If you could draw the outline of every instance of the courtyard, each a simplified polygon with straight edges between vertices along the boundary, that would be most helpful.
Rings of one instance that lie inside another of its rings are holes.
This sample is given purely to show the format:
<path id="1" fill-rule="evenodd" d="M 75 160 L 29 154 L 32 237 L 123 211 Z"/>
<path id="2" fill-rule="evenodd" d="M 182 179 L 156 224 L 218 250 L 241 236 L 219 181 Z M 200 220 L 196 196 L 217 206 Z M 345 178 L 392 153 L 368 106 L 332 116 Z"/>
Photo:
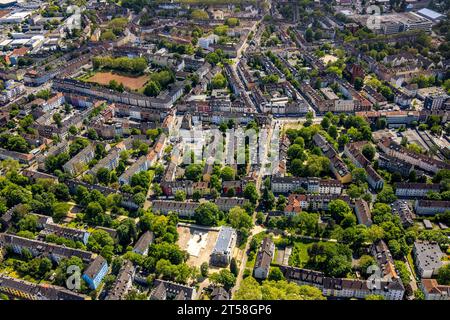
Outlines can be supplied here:
<path id="1" fill-rule="evenodd" d="M 216 243 L 218 237 L 219 231 L 217 228 L 207 228 L 199 226 L 193 225 L 182 224 L 180 223 L 177 228 L 178 233 L 179 235 L 178 244 L 182 250 L 186 250 L 189 254 L 189 258 L 187 262 L 190 266 L 196 266 L 198 267 L 204 262 L 210 263 L 209 262 L 210 255 Z"/>

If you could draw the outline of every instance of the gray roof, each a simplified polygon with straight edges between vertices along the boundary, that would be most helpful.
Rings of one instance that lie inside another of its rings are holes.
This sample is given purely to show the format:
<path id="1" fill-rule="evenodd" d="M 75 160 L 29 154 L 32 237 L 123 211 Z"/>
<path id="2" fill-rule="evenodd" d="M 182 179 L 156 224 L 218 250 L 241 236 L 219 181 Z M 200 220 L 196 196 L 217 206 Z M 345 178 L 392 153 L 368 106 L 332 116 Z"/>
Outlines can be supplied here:
<path id="1" fill-rule="evenodd" d="M 441 260 L 443 254 L 438 244 L 424 241 L 417 241 L 414 243 L 414 247 L 415 259 L 416 263 L 420 268 L 424 270 L 431 269 L 436 269 L 440 268 L 443 264 Z"/>
<path id="2" fill-rule="evenodd" d="M 80 258 L 84 261 L 90 261 L 92 257 L 92 253 L 87 251 L 71 248 L 63 246 L 30 239 L 25 238 L 3 233 L 4 234 L 0 234 L 0 247 L 13 246 L 18 246 L 29 249 L 40 254 L 59 256 L 69 258 L 73 256 L 76 256 Z"/>
<path id="3" fill-rule="evenodd" d="M 154 282 L 155 289 L 152 292 L 152 298 L 158 300 L 162 300 L 168 297 L 172 297 L 176 300 L 193 300 L 195 295 L 195 288 L 186 285 L 160 279 L 156 279 Z"/>
<path id="4" fill-rule="evenodd" d="M 76 240 L 81 241 L 87 233 L 89 236 L 89 232 L 85 230 L 79 229 L 66 227 L 64 226 L 52 223 L 46 223 L 44 227 L 44 230 L 40 231 L 44 234 L 53 234 L 58 236 Z"/>
<path id="5" fill-rule="evenodd" d="M 254 268 L 262 268 L 267 270 L 271 267 L 270 266 L 274 253 L 274 244 L 272 240 L 268 237 L 266 237 L 262 242 L 259 252 L 258 252 Z"/>
<path id="6" fill-rule="evenodd" d="M 211 294 L 212 300 L 230 300 L 230 297 L 228 292 L 222 287 L 215 286 Z"/>
<path id="7" fill-rule="evenodd" d="M 9 277 L 5 275 L 0 274 L 0 287 L 7 289 L 9 289 L 13 292 L 18 292 L 33 296 L 35 298 L 41 300 L 85 300 L 90 299 L 86 296 L 75 292 L 62 287 L 51 285 L 42 285 L 33 283 L 23 280 Z"/>
<path id="8" fill-rule="evenodd" d="M 142 235 L 136 243 L 133 249 L 133 251 L 137 251 L 144 252 L 154 240 L 154 236 L 153 232 L 147 231 Z"/>
<path id="9" fill-rule="evenodd" d="M 134 266 L 131 262 L 127 260 L 123 265 L 119 272 L 119 273 L 113 286 L 110 290 L 105 300 L 122 300 L 127 293 L 129 289 L 129 285 L 131 282 L 135 272 Z"/>
<path id="10" fill-rule="evenodd" d="M 220 231 L 214 248 L 212 253 L 218 253 L 227 252 L 232 248 L 230 248 L 233 236 L 234 237 L 236 237 L 236 231 L 232 228 L 223 226 Z"/>
<path id="11" fill-rule="evenodd" d="M 94 279 L 100 271 L 105 263 L 106 263 L 106 261 L 102 256 L 98 255 L 95 259 L 88 267 L 85 271 L 84 274 L 88 276 L 89 278 Z"/>

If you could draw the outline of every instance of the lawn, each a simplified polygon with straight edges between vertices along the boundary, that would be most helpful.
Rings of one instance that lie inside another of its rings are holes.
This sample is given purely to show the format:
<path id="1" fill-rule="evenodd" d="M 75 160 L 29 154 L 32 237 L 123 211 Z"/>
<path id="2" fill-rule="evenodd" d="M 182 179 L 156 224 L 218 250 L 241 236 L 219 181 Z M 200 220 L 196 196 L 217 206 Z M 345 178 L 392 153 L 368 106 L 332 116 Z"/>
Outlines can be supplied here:
<path id="1" fill-rule="evenodd" d="M 251 256 L 251 259 L 247 259 L 246 266 L 246 268 L 254 269 L 253 268 L 256 261 L 256 257 L 257 255 L 256 253 Z"/>
<path id="2" fill-rule="evenodd" d="M 412 256 L 412 252 L 410 251 L 407 256 L 407 259 L 410 266 L 410 270 L 413 272 L 413 276 L 416 280 L 417 277 L 415 267 L 414 261 Z"/>
<path id="3" fill-rule="evenodd" d="M 105 86 L 109 85 L 110 81 L 113 80 L 118 81 L 116 82 L 121 83 L 126 87 L 132 90 L 137 90 L 142 89 L 147 82 L 151 78 L 147 75 L 143 75 L 136 77 L 122 75 L 114 73 L 109 71 L 110 72 L 97 72 L 85 81 L 95 83 L 102 85 L 106 85 Z"/>
<path id="4" fill-rule="evenodd" d="M 309 247 L 313 245 L 314 243 L 326 245 L 327 245 L 331 244 L 327 242 L 320 242 L 308 241 L 304 240 L 302 241 L 297 241 L 294 243 L 294 247 L 291 255 L 289 259 L 289 265 L 291 265 L 302 268 L 303 267 L 308 264 L 309 258 L 308 251 L 307 251 Z"/>

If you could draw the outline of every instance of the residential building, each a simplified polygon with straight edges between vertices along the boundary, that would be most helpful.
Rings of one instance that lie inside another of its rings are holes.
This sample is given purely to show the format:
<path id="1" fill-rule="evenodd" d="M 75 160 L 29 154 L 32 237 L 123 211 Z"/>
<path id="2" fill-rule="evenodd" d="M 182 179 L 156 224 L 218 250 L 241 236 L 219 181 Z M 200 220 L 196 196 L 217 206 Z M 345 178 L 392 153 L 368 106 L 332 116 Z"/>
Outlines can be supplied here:
<path id="1" fill-rule="evenodd" d="M 193 192 L 193 182 L 189 180 L 180 180 L 176 181 L 162 181 L 160 185 L 163 192 L 166 196 L 171 196 L 175 195 L 177 191 L 182 191 L 188 196 L 192 196 Z"/>
<path id="2" fill-rule="evenodd" d="M 95 147 L 92 143 L 82 150 L 72 158 L 65 164 L 63 166 L 64 171 L 72 175 L 75 175 L 80 173 L 85 169 L 87 165 L 95 156 Z"/>
<path id="3" fill-rule="evenodd" d="M 9 247 L 17 254 L 22 254 L 22 250 L 27 249 L 34 257 L 39 256 L 48 256 L 52 260 L 58 264 L 62 258 L 68 258 L 75 256 L 79 258 L 86 263 L 90 263 L 92 259 L 92 253 L 84 250 L 76 249 L 54 244 L 44 242 L 36 240 L 29 239 L 10 234 L 0 234 L 0 247 Z"/>
<path id="4" fill-rule="evenodd" d="M 170 281 L 158 279 L 154 280 L 154 289 L 151 291 L 150 300 L 166 300 L 170 299 L 177 300 L 194 300 L 196 296 L 196 288 Z"/>
<path id="5" fill-rule="evenodd" d="M 347 166 L 342 160 L 337 152 L 331 144 L 321 135 L 317 133 L 313 136 L 313 140 L 316 145 L 321 149 L 323 154 L 330 159 L 330 169 L 333 173 L 338 181 L 341 183 L 350 183 L 352 180 L 351 173 Z"/>
<path id="6" fill-rule="evenodd" d="M 435 159 L 424 155 L 413 152 L 402 146 L 391 139 L 386 138 L 379 141 L 377 145 L 383 152 L 392 157 L 399 159 L 425 171 L 435 173 L 441 169 L 450 169 L 450 164 Z"/>
<path id="7" fill-rule="evenodd" d="M 65 288 L 48 284 L 38 284 L 0 274 L 0 292 L 10 295 L 19 299 L 32 300 L 90 300 L 90 297 Z"/>
<path id="8" fill-rule="evenodd" d="M 415 205 L 415 210 L 416 214 L 421 215 L 434 215 L 446 212 L 446 211 L 450 210 L 450 201 L 432 200 L 416 200 Z"/>
<path id="9" fill-rule="evenodd" d="M 135 268 L 130 261 L 126 260 L 122 266 L 112 287 L 108 292 L 107 296 L 106 296 L 105 300 L 124 300 L 127 294 L 131 288 L 133 280 L 135 273 Z"/>
<path id="10" fill-rule="evenodd" d="M 391 206 L 392 210 L 392 214 L 398 215 L 399 216 L 403 226 L 405 227 L 409 227 L 413 225 L 415 216 L 408 204 L 407 201 L 400 200 L 396 200 Z"/>
<path id="11" fill-rule="evenodd" d="M 215 246 L 211 254 L 210 259 L 210 264 L 216 266 L 226 266 L 230 263 L 234 248 L 236 244 L 237 238 L 237 234 L 235 230 L 230 227 L 222 226 L 219 232 L 218 238 L 217 238 Z"/>
<path id="12" fill-rule="evenodd" d="M 86 245 L 88 241 L 90 234 L 89 232 L 85 230 L 67 227 L 56 224 L 52 222 L 50 223 L 46 223 L 40 233 L 41 235 L 45 236 L 51 234 L 72 240 L 76 242 L 78 241 Z"/>
<path id="13" fill-rule="evenodd" d="M 445 106 L 445 102 L 450 98 L 447 94 L 435 94 L 433 95 L 429 95 L 425 97 L 424 104 L 424 108 L 428 110 L 436 110 L 445 109 L 444 104 Z"/>
<path id="14" fill-rule="evenodd" d="M 339 199 L 344 201 L 350 204 L 350 199 L 348 196 L 332 195 L 306 194 L 308 195 L 300 194 L 290 194 L 287 200 L 287 204 L 284 210 L 284 215 L 295 215 L 303 210 L 312 211 L 328 211 L 328 206 L 331 201 Z"/>
<path id="15" fill-rule="evenodd" d="M 368 142 L 364 141 L 357 142 L 345 145 L 344 150 L 345 155 L 354 163 L 357 167 L 365 169 L 367 174 L 367 181 L 372 189 L 377 190 L 382 189 L 384 185 L 384 181 L 382 178 L 375 170 L 372 166 L 370 161 L 361 153 L 363 146 Z"/>
<path id="16" fill-rule="evenodd" d="M 374 285 L 368 281 L 357 279 L 350 279 L 327 277 L 322 272 L 282 265 L 280 268 L 287 280 L 302 285 L 308 285 L 313 286 L 321 290 L 323 295 L 328 297 L 347 298 L 355 298 L 362 299 L 369 295 L 381 295 L 387 300 L 402 300 L 404 295 L 405 289 L 400 279 L 387 280 L 383 280 L 376 285 Z"/>
<path id="17" fill-rule="evenodd" d="M 395 268 L 394 260 L 386 243 L 382 240 L 377 240 L 371 247 L 371 253 L 380 269 L 382 274 L 381 274 L 383 279 L 398 279 L 399 277 Z"/>
<path id="18" fill-rule="evenodd" d="M 246 185 L 246 181 L 242 180 L 234 180 L 230 181 L 223 181 L 222 184 L 222 192 L 225 194 L 227 194 L 230 189 L 233 189 L 236 195 L 241 195 L 244 190 Z"/>
<path id="19" fill-rule="evenodd" d="M 158 212 L 162 214 L 167 214 L 170 212 L 176 212 L 180 216 L 189 217 L 193 216 L 200 203 L 196 202 L 177 201 L 167 200 L 156 200 L 152 202 L 152 208 L 153 212 Z"/>
<path id="20" fill-rule="evenodd" d="M 86 281 L 88 285 L 92 290 L 96 290 L 100 284 L 104 277 L 108 272 L 108 264 L 107 262 L 102 256 L 98 255 L 94 260 L 88 267 L 83 274 L 82 278 Z"/>
<path id="21" fill-rule="evenodd" d="M 132 177 L 134 175 L 142 171 L 144 171 L 148 170 L 151 164 L 147 156 L 143 155 L 135 162 L 120 176 L 118 180 L 121 185 L 125 184 L 129 184 Z"/>
<path id="22" fill-rule="evenodd" d="M 424 197 L 430 192 L 435 192 L 439 193 L 440 189 L 440 184 L 414 183 L 396 183 L 394 187 L 395 187 L 395 193 L 397 197 L 411 197 L 415 198 Z"/>
<path id="23" fill-rule="evenodd" d="M 426 230 L 431 230 L 433 229 L 433 225 L 430 220 L 426 219 L 425 218 L 422 222 Z"/>
<path id="24" fill-rule="evenodd" d="M 413 170 L 414 166 L 411 164 L 396 158 L 389 156 L 385 154 L 379 154 L 378 161 L 378 167 L 382 169 L 386 169 L 388 171 L 392 173 L 397 172 L 401 174 L 403 176 L 409 176 L 410 172 Z"/>
<path id="25" fill-rule="evenodd" d="M 247 199 L 234 197 L 232 198 L 222 197 L 220 197 L 215 200 L 215 203 L 221 211 L 227 212 L 232 208 L 237 207 L 235 206 L 242 207 L 249 201 Z"/>
<path id="26" fill-rule="evenodd" d="M 119 144 L 116 146 L 111 150 L 109 152 L 104 158 L 100 159 L 96 165 L 90 170 L 89 169 L 89 173 L 95 175 L 98 171 L 101 168 L 105 168 L 109 170 L 112 170 L 116 168 L 119 164 L 120 157 L 120 153 L 125 150 L 125 148 L 124 144 Z"/>
<path id="27" fill-rule="evenodd" d="M 271 186 L 272 192 L 277 193 L 289 193 L 300 189 L 304 189 L 307 193 L 330 194 L 341 194 L 343 186 L 342 183 L 337 180 L 331 180 L 315 178 L 289 177 L 282 177 L 274 176 L 271 180 Z"/>
<path id="28" fill-rule="evenodd" d="M 184 87 L 181 83 L 176 83 L 167 91 L 163 91 L 156 97 L 149 97 L 142 94 L 129 92 L 113 92 L 109 89 L 93 85 L 89 83 L 67 78 L 64 79 L 60 78 L 55 78 L 53 81 L 53 88 L 56 90 L 69 93 L 87 95 L 94 98 L 107 100 L 111 102 L 120 103 L 127 105 L 156 109 L 162 111 L 166 111 L 170 109 L 175 101 L 182 95 Z"/>
<path id="29" fill-rule="evenodd" d="M 153 243 L 154 237 L 154 233 L 150 231 L 146 231 L 138 240 L 135 245 L 133 249 L 133 252 L 143 255 L 147 255 L 149 248 L 149 246 Z"/>
<path id="30" fill-rule="evenodd" d="M 1 160 L 12 159 L 17 161 L 20 163 L 29 165 L 33 163 L 35 159 L 35 155 L 31 153 L 22 153 L 14 151 L 10 151 L 2 148 L 0 148 L 0 158 Z"/>
<path id="31" fill-rule="evenodd" d="M 437 243 L 433 243 L 426 241 L 416 241 L 413 246 L 413 253 L 416 267 L 421 278 L 430 278 L 437 275 L 439 269 L 443 265 L 442 261 L 441 261 L 444 255 L 441 250 Z"/>
<path id="32" fill-rule="evenodd" d="M 365 201 L 361 199 L 359 199 L 355 201 L 354 208 L 357 218 L 359 224 L 363 224 L 367 226 L 368 227 L 372 225 L 371 214 L 369 204 Z"/>
<path id="33" fill-rule="evenodd" d="M 420 284 L 420 288 L 421 288 L 425 296 L 425 300 L 450 300 L 450 286 L 446 285 L 439 285 L 436 279 L 422 279 Z"/>
<path id="34" fill-rule="evenodd" d="M 256 279 L 263 279 L 261 280 L 267 279 L 270 270 L 270 266 L 275 254 L 275 246 L 272 240 L 268 236 L 262 240 L 261 246 L 257 254 L 256 259 L 255 266 L 254 264 L 253 274 Z"/>
<path id="35" fill-rule="evenodd" d="M 229 294 L 223 287 L 219 286 L 215 286 L 211 293 L 211 299 L 214 300 L 230 300 L 230 296 Z"/>

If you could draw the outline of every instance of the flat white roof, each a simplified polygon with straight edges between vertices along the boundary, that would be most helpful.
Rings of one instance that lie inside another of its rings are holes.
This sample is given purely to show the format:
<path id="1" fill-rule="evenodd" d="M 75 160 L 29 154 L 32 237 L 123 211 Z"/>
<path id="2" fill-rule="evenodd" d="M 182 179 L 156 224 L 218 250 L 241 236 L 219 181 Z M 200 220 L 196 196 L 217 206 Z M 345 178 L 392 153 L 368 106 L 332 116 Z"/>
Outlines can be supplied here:
<path id="1" fill-rule="evenodd" d="M 4 41 L 0 42 L 0 46 L 6 46 L 12 42 L 13 41 L 9 39 L 5 39 L 7 40 L 2 40 Z"/>
<path id="2" fill-rule="evenodd" d="M 29 42 L 31 40 L 29 39 L 16 39 L 12 41 L 11 44 L 12 45 L 16 45 L 25 44 Z"/>
<path id="3" fill-rule="evenodd" d="M 424 8 L 419 10 L 416 12 L 424 16 L 434 20 L 438 19 L 445 16 L 433 10 L 426 8 Z"/>
<path id="4" fill-rule="evenodd" d="M 13 13 L 10 15 L 4 18 L 25 18 L 33 13 L 31 12 L 33 11 L 19 11 L 21 12 L 17 12 Z"/>
<path id="5" fill-rule="evenodd" d="M 340 13 L 341 13 L 348 16 L 353 14 L 352 11 L 348 10 L 341 10 Z"/>

